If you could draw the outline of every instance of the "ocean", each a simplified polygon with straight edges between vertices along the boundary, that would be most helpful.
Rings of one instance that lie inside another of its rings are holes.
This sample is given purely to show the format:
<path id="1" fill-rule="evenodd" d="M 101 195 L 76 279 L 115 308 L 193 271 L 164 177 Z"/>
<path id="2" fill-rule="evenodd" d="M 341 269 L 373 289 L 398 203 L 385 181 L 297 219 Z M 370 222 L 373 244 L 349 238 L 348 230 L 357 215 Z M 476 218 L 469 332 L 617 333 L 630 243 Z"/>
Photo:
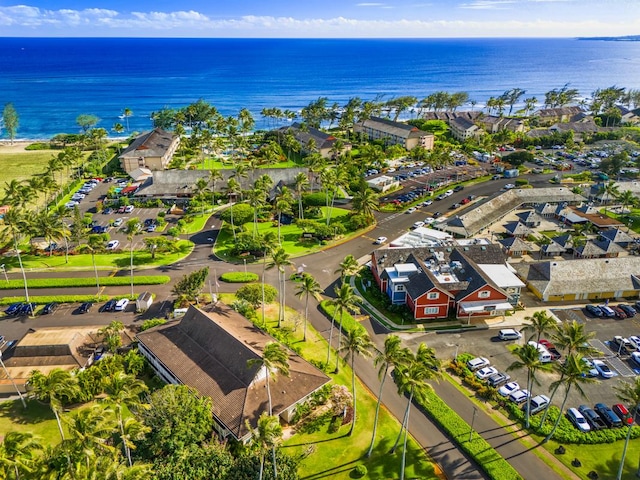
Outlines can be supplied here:
<path id="1" fill-rule="evenodd" d="M 421 99 L 436 91 L 465 91 L 481 107 L 488 97 L 499 95 L 512 88 L 521 88 L 542 102 L 546 91 L 568 84 L 586 98 L 596 89 L 613 86 L 640 89 L 640 42 L 620 42 L 570 39 L 316 39 L 138 39 L 110 38 L 0 38 L 0 106 L 12 101 L 19 116 L 18 139 L 45 139 L 59 133 L 74 133 L 80 131 L 74 120 L 81 114 L 93 114 L 101 118 L 98 126 L 107 129 L 113 137 L 112 125 L 126 122 L 121 116 L 125 107 L 134 113 L 128 120 L 130 131 L 142 131 L 151 128 L 150 113 L 163 107 L 180 108 L 201 98 L 215 106 L 224 115 L 236 115 L 241 108 L 248 108 L 254 115 L 258 128 L 268 126 L 260 114 L 262 109 L 275 107 L 297 111 L 319 97 L 327 97 L 330 103 L 344 104 L 352 97 L 387 100 L 398 96 L 411 95 Z"/>

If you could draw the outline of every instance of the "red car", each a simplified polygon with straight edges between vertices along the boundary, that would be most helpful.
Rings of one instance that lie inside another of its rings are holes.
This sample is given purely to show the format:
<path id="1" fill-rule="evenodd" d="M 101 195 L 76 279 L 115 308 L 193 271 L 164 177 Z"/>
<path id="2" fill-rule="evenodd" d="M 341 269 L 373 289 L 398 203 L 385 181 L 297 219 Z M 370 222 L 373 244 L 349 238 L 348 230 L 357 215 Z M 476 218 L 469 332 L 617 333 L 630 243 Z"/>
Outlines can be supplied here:
<path id="1" fill-rule="evenodd" d="M 545 339 L 541 339 L 539 343 L 545 347 L 550 354 L 552 358 L 552 360 L 557 360 L 561 358 L 561 354 L 560 353 L 557 349 L 554 344 L 549 341 Z"/>
<path id="2" fill-rule="evenodd" d="M 625 312 L 620 307 L 616 306 L 610 306 L 610 307 L 615 313 L 616 318 L 623 319 L 627 318 L 627 316 Z"/>
<path id="3" fill-rule="evenodd" d="M 629 425 L 633 424 L 633 419 L 628 410 L 623 404 L 618 403 L 618 404 L 613 404 L 612 409 L 623 421 Z"/>

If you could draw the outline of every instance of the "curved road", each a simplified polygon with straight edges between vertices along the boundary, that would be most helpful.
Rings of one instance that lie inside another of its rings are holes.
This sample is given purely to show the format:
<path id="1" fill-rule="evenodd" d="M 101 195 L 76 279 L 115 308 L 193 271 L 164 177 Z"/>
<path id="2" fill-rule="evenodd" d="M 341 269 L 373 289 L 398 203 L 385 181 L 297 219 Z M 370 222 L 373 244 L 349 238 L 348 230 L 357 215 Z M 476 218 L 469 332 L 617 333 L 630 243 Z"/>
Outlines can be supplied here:
<path id="1" fill-rule="evenodd" d="M 323 288 L 326 296 L 332 296 L 337 276 L 334 272 L 345 256 L 350 254 L 357 258 L 367 257 L 374 248 L 373 241 L 380 236 L 394 238 L 405 232 L 414 222 L 432 214 L 436 209 L 445 213 L 450 205 L 459 201 L 471 193 L 479 196 L 493 194 L 512 179 L 503 179 L 468 187 L 446 199 L 409 215 L 403 213 L 377 214 L 377 226 L 371 232 L 338 246 L 302 257 L 295 258 L 291 273 L 300 266 L 313 275 Z M 483 479 L 487 477 L 416 407 L 411 413 L 410 432 L 440 466 L 449 479 Z M 474 428 L 526 479 L 540 479 L 553 480 L 561 478 L 534 454 L 479 408 L 474 423 Z M 205 230 L 190 237 L 195 244 L 194 251 L 185 260 L 172 265 L 146 271 L 150 273 L 172 275 L 172 281 L 204 265 L 209 265 L 211 273 L 221 274 L 227 271 L 240 271 L 245 269 L 261 274 L 262 266 L 258 264 L 232 265 L 221 261 L 211 254 L 212 241 L 216 238 L 220 220 L 213 217 L 208 223 Z M 472 422 L 474 404 L 463 394 L 447 382 L 443 381 L 434 385 L 436 392 L 468 422 Z M 66 317 L 60 322 L 54 321 L 55 317 L 39 317 L 28 320 L 29 327 L 60 325 L 94 324 L 114 320 L 114 315 L 102 316 L 95 313 L 81 316 Z M 398 395 L 393 382 L 385 382 L 383 401 L 388 410 L 400 420 L 403 416 L 407 398 Z M 356 362 L 357 377 L 373 392 L 378 392 L 380 384 L 376 371 L 371 361 L 358 358 Z M 157 296 L 154 308 L 146 317 L 156 316 L 162 312 L 171 297 L 171 284 L 152 287 Z M 367 320 L 363 322 L 377 348 L 382 349 L 388 330 L 377 323 Z M 26 330 L 25 320 L 13 319 L 7 322 L 3 321 L 3 333 L 9 338 L 19 338 L 18 332 Z M 328 338 L 330 321 L 317 310 L 310 310 L 310 320 L 316 329 Z M 294 295 L 294 287 L 286 290 L 286 304 L 303 312 L 304 306 L 303 301 Z M 68 276 L 68 273 L 50 273 L 29 273 L 29 278 L 59 276 Z M 277 272 L 266 271 L 265 282 L 277 285 Z M 127 293 L 131 290 L 127 287 L 108 287 L 108 294 Z M 538 183 L 546 183 L 549 177 L 539 175 L 531 178 Z M 77 289 L 75 293 L 95 293 L 95 289 Z M 220 288 L 226 291 L 236 290 L 233 286 L 221 284 Z M 64 292 L 51 289 L 46 293 L 55 294 Z M 79 272 L 83 275 L 91 276 L 93 272 Z M 123 270 L 118 275 L 127 275 L 129 271 Z M 102 276 L 111 272 L 100 272 Z"/>

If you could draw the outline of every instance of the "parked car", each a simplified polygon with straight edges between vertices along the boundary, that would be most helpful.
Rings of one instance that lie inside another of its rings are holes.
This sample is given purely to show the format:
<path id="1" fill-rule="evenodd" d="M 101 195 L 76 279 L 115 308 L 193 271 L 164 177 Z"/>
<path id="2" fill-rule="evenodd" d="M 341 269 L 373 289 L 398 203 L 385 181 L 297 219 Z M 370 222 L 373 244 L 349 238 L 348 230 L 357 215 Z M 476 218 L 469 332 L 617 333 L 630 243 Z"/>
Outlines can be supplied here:
<path id="1" fill-rule="evenodd" d="M 20 309 L 17 313 L 18 316 L 32 316 L 35 310 L 36 306 L 36 304 L 32 302 L 28 303 L 23 303 L 23 304 Z"/>
<path id="2" fill-rule="evenodd" d="M 500 175 L 496 175 L 498 174 L 492 176 L 492 180 L 499 180 L 503 177 Z"/>
<path id="3" fill-rule="evenodd" d="M 504 341 L 513 340 L 517 340 L 521 338 L 522 334 L 516 330 L 511 328 L 506 328 L 508 329 L 501 329 L 499 332 L 498 337 L 499 339 Z"/>
<path id="4" fill-rule="evenodd" d="M 608 427 L 607 426 L 602 419 L 600 415 L 586 405 L 579 405 L 578 410 L 585 418 L 591 426 L 593 430 L 600 430 Z"/>
<path id="5" fill-rule="evenodd" d="M 584 375 L 584 376 L 592 378 L 597 377 L 599 376 L 599 372 L 595 367 L 592 361 L 588 359 L 583 357 L 582 361 L 586 366 L 589 370 Z"/>
<path id="6" fill-rule="evenodd" d="M 134 206 L 132 205 L 127 205 L 125 208 L 124 213 L 132 213 L 134 209 Z"/>
<path id="7" fill-rule="evenodd" d="M 57 302 L 50 302 L 45 305 L 41 313 L 42 314 L 50 314 L 54 313 L 57 309 L 59 305 Z"/>
<path id="8" fill-rule="evenodd" d="M 614 310 L 608 306 L 606 305 L 599 305 L 599 307 L 602 312 L 604 317 L 613 318 L 617 315 L 616 314 Z"/>
<path id="9" fill-rule="evenodd" d="M 634 363 L 637 368 L 640 368 L 640 352 L 632 352 L 630 358 L 633 364 Z"/>
<path id="10" fill-rule="evenodd" d="M 530 415 L 534 415 L 540 412 L 545 409 L 550 402 L 550 398 L 545 395 L 538 395 L 530 399 L 530 407 L 529 411 Z M 526 413 L 527 407 L 527 403 L 524 403 L 523 409 Z"/>
<path id="11" fill-rule="evenodd" d="M 477 357 L 468 361 L 466 365 L 469 370 L 474 371 L 489 366 L 490 364 L 489 360 L 483 357 Z"/>
<path id="12" fill-rule="evenodd" d="M 541 339 L 539 343 L 545 347 L 550 354 L 552 358 L 553 361 L 558 360 L 562 357 L 560 353 L 557 349 L 554 344 L 549 341 L 545 339 Z"/>
<path id="13" fill-rule="evenodd" d="M 110 312 L 114 310 L 116 304 L 116 300 L 114 299 L 110 299 L 104 304 L 100 310 L 102 312 Z"/>
<path id="14" fill-rule="evenodd" d="M 569 408 L 567 411 L 567 417 L 576 428 L 583 432 L 591 431 L 591 427 L 588 422 L 586 418 L 581 414 L 577 408 Z"/>
<path id="15" fill-rule="evenodd" d="M 492 387 L 496 388 L 506 383 L 511 379 L 510 375 L 509 375 L 505 373 L 499 372 L 495 374 L 490 376 L 487 381 L 488 385 Z"/>
<path id="16" fill-rule="evenodd" d="M 117 249 L 120 243 L 119 240 L 112 240 L 107 243 L 106 248 L 108 250 L 113 250 Z"/>
<path id="17" fill-rule="evenodd" d="M 628 318 L 630 318 L 636 315 L 637 311 L 632 306 L 624 304 L 619 304 L 618 307 L 624 311 Z"/>
<path id="18" fill-rule="evenodd" d="M 124 221 L 122 218 L 118 218 L 114 220 L 112 224 L 114 227 L 118 227 L 122 225 Z"/>
<path id="19" fill-rule="evenodd" d="M 377 245 L 381 245 L 387 242 L 387 237 L 383 236 L 379 237 L 378 237 L 374 243 Z"/>
<path id="20" fill-rule="evenodd" d="M 613 337 L 611 344 L 613 348 L 612 349 L 619 353 L 628 354 L 637 351 L 636 346 L 628 339 L 624 337 L 618 335 Z"/>
<path id="21" fill-rule="evenodd" d="M 78 307 L 77 312 L 81 314 L 84 314 L 90 311 L 93 305 L 93 303 L 91 302 L 84 302 Z"/>
<path id="22" fill-rule="evenodd" d="M 600 375 L 604 378 L 611 378 L 613 377 L 613 373 L 611 369 L 602 360 L 594 359 L 592 362 L 594 366 L 598 371 Z"/>
<path id="23" fill-rule="evenodd" d="M 623 319 L 627 318 L 627 316 L 623 309 L 617 306 L 611 306 L 610 308 L 614 311 L 615 315 L 616 318 Z"/>
<path id="24" fill-rule="evenodd" d="M 514 391 L 520 390 L 520 385 L 516 382 L 509 382 L 504 385 L 498 389 L 498 392 L 501 396 L 506 397 L 510 396 Z"/>
<path id="25" fill-rule="evenodd" d="M 498 369 L 492 366 L 488 366 L 479 370 L 475 373 L 477 378 L 481 380 L 487 379 L 489 377 L 497 373 L 498 373 Z"/>
<path id="26" fill-rule="evenodd" d="M 511 183 L 504 185 L 504 187 L 503 188 L 507 190 L 516 188 L 515 184 L 512 184 Z"/>
<path id="27" fill-rule="evenodd" d="M 128 306 L 129 300 L 125 298 L 123 299 L 118 300 L 115 306 L 114 311 L 122 311 L 126 310 L 127 304 Z"/>
<path id="28" fill-rule="evenodd" d="M 524 389 L 520 390 L 518 390 L 514 392 L 509 395 L 509 400 L 517 404 L 519 404 L 525 402 L 529 396 L 530 395 L 528 390 Z"/>
<path id="29" fill-rule="evenodd" d="M 414 213 L 417 209 L 414 207 L 409 207 L 411 208 L 407 209 L 405 213 L 408 214 Z"/>
<path id="30" fill-rule="evenodd" d="M 23 302 L 16 302 L 9 305 L 5 312 L 6 315 L 16 315 L 20 310 L 23 304 Z"/>
<path id="31" fill-rule="evenodd" d="M 412 228 L 415 229 L 422 227 L 426 224 L 425 223 L 424 221 L 417 221 L 413 224 Z"/>
<path id="32" fill-rule="evenodd" d="M 601 309 L 597 306 L 589 304 L 585 305 L 585 309 L 588 315 L 592 317 L 603 317 L 604 315 Z"/>
<path id="33" fill-rule="evenodd" d="M 429 206 L 433 204 L 433 201 L 431 200 L 427 200 L 422 203 L 422 206 Z"/>
<path id="34" fill-rule="evenodd" d="M 462 185 L 457 185 L 453 190 L 454 192 L 458 192 L 463 190 L 464 188 L 464 186 Z"/>
<path id="35" fill-rule="evenodd" d="M 631 335 L 633 336 L 629 336 L 628 339 L 636 348 L 636 350 L 640 350 L 640 337 L 635 335 Z"/>
<path id="36" fill-rule="evenodd" d="M 609 428 L 622 426 L 622 420 L 604 403 L 597 403 L 594 407 L 595 411 L 599 414 L 602 419 Z"/>
<path id="37" fill-rule="evenodd" d="M 453 210 L 460 208 L 462 205 L 459 203 L 455 203 L 453 204 L 449 207 L 452 211 Z"/>
<path id="38" fill-rule="evenodd" d="M 118 209 L 118 213 L 125 213 L 126 206 L 120 206 Z"/>
<path id="39" fill-rule="evenodd" d="M 156 224 L 152 224 L 147 227 L 146 231 L 150 233 L 155 232 L 157 228 L 157 226 Z"/>
<path id="40" fill-rule="evenodd" d="M 634 420 L 626 406 L 620 403 L 612 405 L 612 410 L 625 424 L 630 425 L 632 424 Z"/>

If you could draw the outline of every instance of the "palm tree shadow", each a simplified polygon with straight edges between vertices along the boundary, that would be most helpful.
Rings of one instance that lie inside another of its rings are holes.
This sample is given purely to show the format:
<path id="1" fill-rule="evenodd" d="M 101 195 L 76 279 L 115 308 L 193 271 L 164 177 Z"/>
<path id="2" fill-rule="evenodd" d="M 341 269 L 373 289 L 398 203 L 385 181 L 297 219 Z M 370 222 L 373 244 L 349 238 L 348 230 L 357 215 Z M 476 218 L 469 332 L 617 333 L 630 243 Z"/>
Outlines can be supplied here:
<path id="1" fill-rule="evenodd" d="M 11 422 L 24 425 L 33 424 L 37 424 L 46 421 L 53 420 L 55 417 L 48 405 L 34 400 L 28 400 L 26 411 L 21 405 L 20 401 L 16 400 L 14 401 L 4 402 L 0 404 L 0 418 L 5 418 L 10 420 Z"/>

